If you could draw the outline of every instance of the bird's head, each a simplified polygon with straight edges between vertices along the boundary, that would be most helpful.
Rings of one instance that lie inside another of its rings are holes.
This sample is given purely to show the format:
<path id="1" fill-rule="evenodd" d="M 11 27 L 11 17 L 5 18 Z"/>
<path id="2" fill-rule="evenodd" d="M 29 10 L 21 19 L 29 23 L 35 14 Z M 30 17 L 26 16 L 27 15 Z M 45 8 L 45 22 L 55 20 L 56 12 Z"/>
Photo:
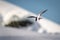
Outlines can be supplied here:
<path id="1" fill-rule="evenodd" d="M 43 18 L 38 18 L 38 20 L 39 20 Z"/>

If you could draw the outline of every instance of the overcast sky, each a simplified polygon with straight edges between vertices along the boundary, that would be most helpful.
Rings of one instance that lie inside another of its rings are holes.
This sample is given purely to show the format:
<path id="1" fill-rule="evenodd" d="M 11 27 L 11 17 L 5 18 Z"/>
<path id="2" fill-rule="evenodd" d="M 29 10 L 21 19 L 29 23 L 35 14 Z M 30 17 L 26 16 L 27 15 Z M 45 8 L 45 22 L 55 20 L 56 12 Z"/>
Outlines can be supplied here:
<path id="1" fill-rule="evenodd" d="M 51 20 L 59 24 L 60 24 L 60 0 L 5 0 L 7 1 L 21 7 L 25 9 L 35 13 L 38 14 L 39 12 L 40 11 L 44 9 L 48 9 L 48 11 L 43 15 L 42 16 Z"/>

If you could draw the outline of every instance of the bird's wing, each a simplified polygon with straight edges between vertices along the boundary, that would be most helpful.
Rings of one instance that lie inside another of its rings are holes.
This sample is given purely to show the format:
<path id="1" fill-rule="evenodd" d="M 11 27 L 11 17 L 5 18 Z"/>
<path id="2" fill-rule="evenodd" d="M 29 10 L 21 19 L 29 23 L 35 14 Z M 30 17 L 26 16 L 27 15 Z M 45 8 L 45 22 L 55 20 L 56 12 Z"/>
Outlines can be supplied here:
<path id="1" fill-rule="evenodd" d="M 26 17 L 29 18 L 37 18 L 34 16 L 28 16 L 30 17 Z"/>
<path id="2" fill-rule="evenodd" d="M 43 11 L 41 11 L 39 15 L 41 16 L 43 14 L 47 11 L 47 9 Z"/>

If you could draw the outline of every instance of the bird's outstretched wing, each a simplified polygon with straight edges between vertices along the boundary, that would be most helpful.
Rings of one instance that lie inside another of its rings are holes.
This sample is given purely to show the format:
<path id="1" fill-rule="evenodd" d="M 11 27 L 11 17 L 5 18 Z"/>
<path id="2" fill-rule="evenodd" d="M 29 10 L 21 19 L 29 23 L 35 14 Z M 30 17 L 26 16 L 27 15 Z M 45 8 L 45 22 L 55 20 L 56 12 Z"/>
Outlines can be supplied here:
<path id="1" fill-rule="evenodd" d="M 34 16 L 28 16 L 30 17 L 26 17 L 29 18 L 37 18 Z"/>
<path id="2" fill-rule="evenodd" d="M 33 16 L 29 16 L 28 18 L 35 18 L 35 21 L 37 21 L 37 17 Z"/>
<path id="3" fill-rule="evenodd" d="M 40 11 L 40 16 L 46 12 L 47 10 L 48 9 L 45 10 L 41 12 Z"/>

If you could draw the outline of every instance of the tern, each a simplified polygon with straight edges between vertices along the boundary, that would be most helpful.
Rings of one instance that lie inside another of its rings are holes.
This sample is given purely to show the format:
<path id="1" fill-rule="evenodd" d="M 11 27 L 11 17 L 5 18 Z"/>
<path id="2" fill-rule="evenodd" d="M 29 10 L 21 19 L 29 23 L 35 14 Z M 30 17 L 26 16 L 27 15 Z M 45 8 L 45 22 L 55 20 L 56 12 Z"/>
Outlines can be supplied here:
<path id="1" fill-rule="evenodd" d="M 44 14 L 47 10 L 47 9 L 42 11 L 37 15 L 39 16 L 30 16 L 27 18 L 35 18 L 35 21 L 42 19 L 41 17 L 43 13 Z"/>

